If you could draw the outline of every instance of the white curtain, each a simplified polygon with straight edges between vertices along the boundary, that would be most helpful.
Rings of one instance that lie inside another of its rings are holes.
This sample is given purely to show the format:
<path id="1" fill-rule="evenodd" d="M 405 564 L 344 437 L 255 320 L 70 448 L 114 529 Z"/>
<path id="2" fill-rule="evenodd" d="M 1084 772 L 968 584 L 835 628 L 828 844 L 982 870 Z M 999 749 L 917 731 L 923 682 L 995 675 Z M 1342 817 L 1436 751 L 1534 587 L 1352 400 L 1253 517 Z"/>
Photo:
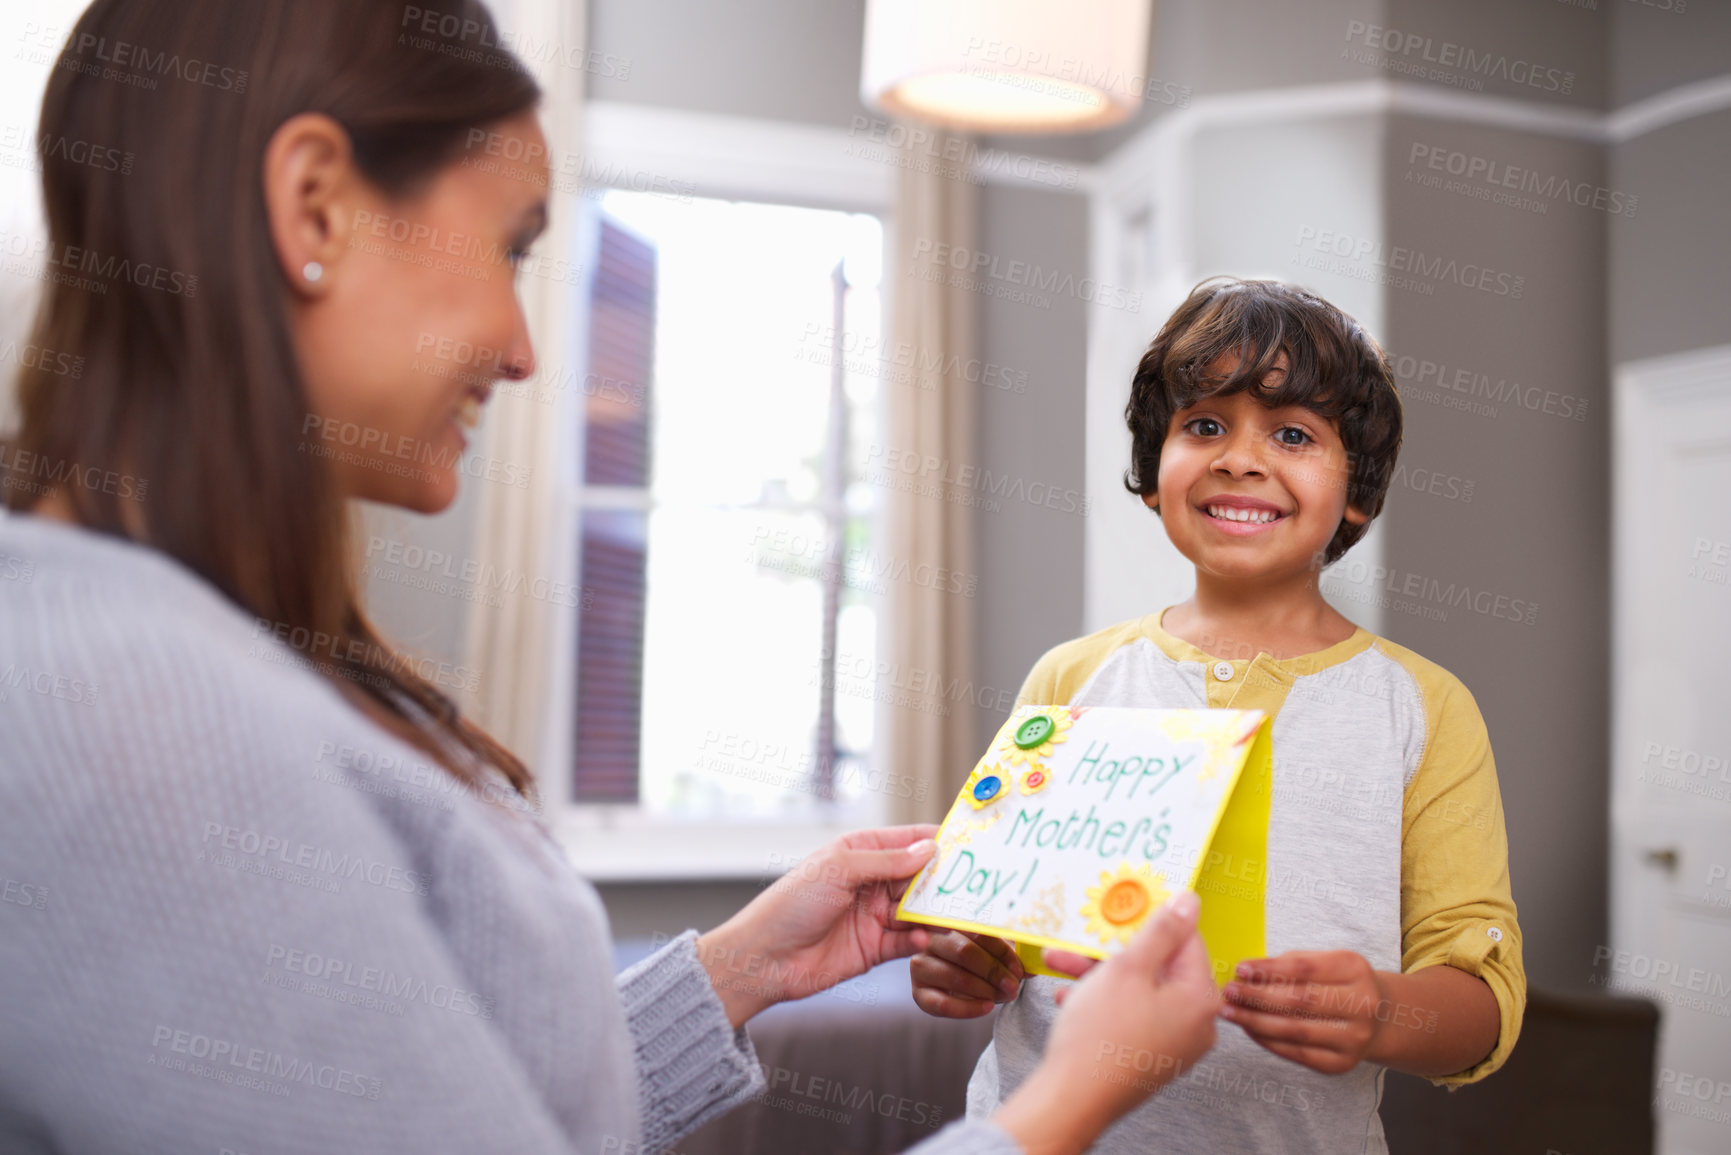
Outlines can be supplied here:
<path id="1" fill-rule="evenodd" d="M 891 388 L 885 444 L 901 454 L 944 462 L 943 477 L 971 476 L 977 459 L 975 390 L 958 369 L 976 354 L 977 300 L 971 291 L 927 278 L 950 269 L 914 256 L 946 245 L 975 248 L 977 189 L 973 184 L 931 171 L 930 155 L 953 155 L 941 140 L 926 155 L 912 151 L 900 171 L 894 226 L 892 349 L 914 351 L 916 385 Z M 892 822 L 939 821 L 970 771 L 977 756 L 971 700 L 965 693 L 945 693 L 942 687 L 972 687 L 975 678 L 973 600 L 933 585 L 893 582 L 883 638 L 889 668 L 937 689 L 914 710 L 898 703 L 885 709 L 880 754 L 885 771 L 913 778 L 926 788 L 892 793 Z M 975 573 L 975 529 L 972 509 L 952 485 L 938 497 L 890 488 L 884 552 L 917 574 L 923 565 L 961 574 Z"/>
<path id="2" fill-rule="evenodd" d="M 548 381 L 518 396 L 502 389 L 490 401 L 477 452 L 529 470 L 528 487 L 484 484 L 475 516 L 473 555 L 497 571 L 526 578 L 523 594 L 499 598 L 500 605 L 470 602 L 463 649 L 465 665 L 480 672 L 479 689 L 462 704 L 468 713 L 538 773 L 548 805 L 564 801 L 566 775 L 544 762 L 563 748 L 556 729 L 569 714 L 558 703 L 569 700 L 570 655 L 575 645 L 575 610 L 556 597 L 532 597 L 529 585 L 540 578 L 567 590 L 576 588 L 574 526 L 566 479 L 574 407 L 582 400 L 567 383 L 584 379 L 572 366 L 584 353 L 575 335 L 581 285 L 525 273 L 519 287 L 538 361 Z M 534 247 L 538 255 L 576 261 L 578 198 L 570 184 L 578 165 L 565 162 L 581 154 L 587 0 L 494 0 L 492 7 L 508 45 L 552 46 L 552 50 L 523 53 L 544 92 L 540 113 L 553 158 L 554 185 L 549 191 L 551 225 Z M 550 402 L 535 395 L 563 383 Z"/>

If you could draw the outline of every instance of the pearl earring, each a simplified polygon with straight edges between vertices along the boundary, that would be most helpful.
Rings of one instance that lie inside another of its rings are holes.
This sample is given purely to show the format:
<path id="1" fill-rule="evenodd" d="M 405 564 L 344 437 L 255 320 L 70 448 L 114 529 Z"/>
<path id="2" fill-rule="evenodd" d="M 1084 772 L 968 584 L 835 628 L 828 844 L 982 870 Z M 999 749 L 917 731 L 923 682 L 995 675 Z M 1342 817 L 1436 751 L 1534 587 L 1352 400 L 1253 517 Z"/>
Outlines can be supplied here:
<path id="1" fill-rule="evenodd" d="M 324 271 L 321 263 L 314 261 L 309 261 L 303 268 L 303 278 L 310 283 L 316 283 L 321 279 Z"/>

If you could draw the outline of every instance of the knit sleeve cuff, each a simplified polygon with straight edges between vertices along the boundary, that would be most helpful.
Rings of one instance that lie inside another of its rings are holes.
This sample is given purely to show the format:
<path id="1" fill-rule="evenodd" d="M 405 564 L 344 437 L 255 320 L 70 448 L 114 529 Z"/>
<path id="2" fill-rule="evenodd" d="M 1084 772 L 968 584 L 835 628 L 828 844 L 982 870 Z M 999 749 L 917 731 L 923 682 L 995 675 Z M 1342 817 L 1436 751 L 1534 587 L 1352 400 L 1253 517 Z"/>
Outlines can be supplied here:
<path id="1" fill-rule="evenodd" d="M 642 1116 L 642 1144 L 644 1151 L 664 1150 L 684 1135 L 764 1089 L 764 1080 L 756 1053 L 744 1028 L 733 1029 L 695 949 L 697 931 L 689 930 L 652 955 L 622 972 L 616 981 L 634 1045 Z"/>
<path id="2" fill-rule="evenodd" d="M 1021 1146 L 999 1127 L 986 1119 L 967 1119 L 956 1121 L 934 1135 L 906 1151 L 904 1155 L 1024 1155 Z"/>

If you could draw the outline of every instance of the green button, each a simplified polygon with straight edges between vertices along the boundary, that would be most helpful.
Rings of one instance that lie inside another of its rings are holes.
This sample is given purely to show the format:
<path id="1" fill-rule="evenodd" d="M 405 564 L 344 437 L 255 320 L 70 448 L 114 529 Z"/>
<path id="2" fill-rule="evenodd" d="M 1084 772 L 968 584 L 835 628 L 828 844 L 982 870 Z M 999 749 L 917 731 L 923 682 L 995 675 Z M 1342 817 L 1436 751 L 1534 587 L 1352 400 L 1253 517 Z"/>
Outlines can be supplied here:
<path id="1" fill-rule="evenodd" d="M 1017 730 L 1014 741 L 1019 748 L 1026 750 L 1040 746 L 1051 736 L 1055 728 L 1054 724 L 1048 716 L 1037 715 L 1024 722 Z"/>

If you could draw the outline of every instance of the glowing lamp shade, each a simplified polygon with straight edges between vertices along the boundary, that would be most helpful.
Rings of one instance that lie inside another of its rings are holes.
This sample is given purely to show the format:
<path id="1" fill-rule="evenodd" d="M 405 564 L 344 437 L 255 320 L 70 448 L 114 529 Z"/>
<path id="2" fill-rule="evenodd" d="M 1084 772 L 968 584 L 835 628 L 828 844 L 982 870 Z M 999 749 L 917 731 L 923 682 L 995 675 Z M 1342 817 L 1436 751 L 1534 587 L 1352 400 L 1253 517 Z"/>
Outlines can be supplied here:
<path id="1" fill-rule="evenodd" d="M 968 131 L 1050 133 L 1096 130 L 1125 120 L 1141 103 L 1146 82 L 1150 0 L 867 0 L 861 87 L 863 102 L 888 114 Z"/>

